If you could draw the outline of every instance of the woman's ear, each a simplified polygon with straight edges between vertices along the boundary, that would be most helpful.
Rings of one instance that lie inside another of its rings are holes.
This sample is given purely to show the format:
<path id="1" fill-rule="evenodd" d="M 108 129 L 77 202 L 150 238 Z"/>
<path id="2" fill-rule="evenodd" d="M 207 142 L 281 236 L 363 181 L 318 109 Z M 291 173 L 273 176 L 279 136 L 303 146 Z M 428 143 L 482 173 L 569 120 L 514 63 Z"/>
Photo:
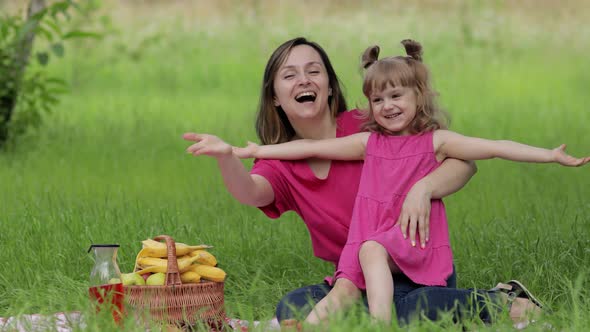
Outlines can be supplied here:
<path id="1" fill-rule="evenodd" d="M 273 99 L 273 103 L 275 107 L 279 107 L 280 105 L 280 104 L 276 96 L 274 96 Z"/>
<path id="2" fill-rule="evenodd" d="M 332 96 L 332 88 L 329 88 L 328 92 L 328 96 Z"/>

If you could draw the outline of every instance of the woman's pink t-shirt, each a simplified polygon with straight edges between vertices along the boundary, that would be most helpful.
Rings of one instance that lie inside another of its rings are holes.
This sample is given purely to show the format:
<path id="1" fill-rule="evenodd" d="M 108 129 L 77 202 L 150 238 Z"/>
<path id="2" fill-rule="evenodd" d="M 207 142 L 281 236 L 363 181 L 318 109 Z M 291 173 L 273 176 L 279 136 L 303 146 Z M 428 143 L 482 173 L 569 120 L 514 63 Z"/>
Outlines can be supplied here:
<path id="1" fill-rule="evenodd" d="M 313 248 L 314 255 L 319 258 L 331 262 L 336 266 L 347 239 L 354 203 L 358 188 L 363 161 L 332 161 L 328 175 L 325 180 L 317 178 L 309 166 L 306 160 L 288 161 L 274 160 L 256 160 L 250 174 L 256 174 L 262 176 L 269 181 L 273 189 L 275 198 L 273 203 L 260 208 L 269 218 L 277 218 L 286 211 L 294 211 L 303 219 L 309 231 Z M 337 137 L 347 136 L 359 132 L 361 122 L 359 110 L 354 110 L 341 113 L 337 118 Z"/>

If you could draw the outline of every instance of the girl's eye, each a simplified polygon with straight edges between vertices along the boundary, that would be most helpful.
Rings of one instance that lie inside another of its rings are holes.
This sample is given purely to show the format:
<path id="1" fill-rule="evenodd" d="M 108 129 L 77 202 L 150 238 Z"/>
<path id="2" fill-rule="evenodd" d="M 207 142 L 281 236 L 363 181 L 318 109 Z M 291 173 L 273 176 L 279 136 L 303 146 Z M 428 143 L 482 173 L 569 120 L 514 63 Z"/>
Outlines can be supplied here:
<path id="1" fill-rule="evenodd" d="M 292 74 L 287 74 L 289 75 L 285 75 L 284 78 L 286 79 L 290 79 L 294 77 L 294 75 Z"/>
<path id="2" fill-rule="evenodd" d="M 314 70 L 316 71 L 311 71 L 308 73 L 313 74 L 315 75 L 320 73 L 320 71 Z"/>
<path id="3" fill-rule="evenodd" d="M 395 98 L 393 99 L 400 97 L 400 95 L 396 94 L 395 94 L 391 96 L 391 98 Z"/>
<path id="4" fill-rule="evenodd" d="M 373 100 L 372 98 L 372 103 L 376 103 L 381 101 L 381 98 L 374 98 Z"/>

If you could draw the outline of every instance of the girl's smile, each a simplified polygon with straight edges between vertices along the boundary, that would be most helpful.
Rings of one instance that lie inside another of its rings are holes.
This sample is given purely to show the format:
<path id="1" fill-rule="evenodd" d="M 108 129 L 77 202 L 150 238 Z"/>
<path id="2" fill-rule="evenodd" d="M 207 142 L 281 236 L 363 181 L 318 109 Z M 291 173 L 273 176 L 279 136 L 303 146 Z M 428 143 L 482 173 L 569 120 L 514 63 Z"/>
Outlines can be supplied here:
<path id="1" fill-rule="evenodd" d="M 394 87 L 389 84 L 384 90 L 378 91 L 371 94 L 370 103 L 374 118 L 378 124 L 389 132 L 395 135 L 406 135 L 410 134 L 410 126 L 416 115 L 416 97 L 414 92 L 411 88 L 403 87 Z"/>

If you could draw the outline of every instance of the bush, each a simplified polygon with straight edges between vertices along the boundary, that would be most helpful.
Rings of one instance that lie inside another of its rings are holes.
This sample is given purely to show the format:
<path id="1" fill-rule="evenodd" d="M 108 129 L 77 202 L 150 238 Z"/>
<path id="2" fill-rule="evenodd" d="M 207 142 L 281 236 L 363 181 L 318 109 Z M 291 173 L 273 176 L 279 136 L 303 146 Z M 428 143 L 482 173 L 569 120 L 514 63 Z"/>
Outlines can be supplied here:
<path id="1" fill-rule="evenodd" d="M 45 0 L 31 0 L 28 7 L 27 17 L 23 18 L 17 14 L 0 16 L 0 149 L 8 143 L 31 128 L 36 128 L 40 126 L 43 113 L 49 113 L 58 102 L 60 95 L 67 91 L 65 82 L 59 78 L 49 76 L 45 69 L 52 56 L 63 57 L 65 50 L 64 44 L 67 40 L 77 38 L 102 38 L 101 32 L 83 31 L 73 28 L 72 20 L 73 14 L 89 19 L 92 13 L 96 12 L 98 7 L 95 1 L 58 1 L 46 6 Z M 45 49 L 41 49 L 35 52 L 36 63 L 29 63 L 35 38 L 44 42 Z"/>

